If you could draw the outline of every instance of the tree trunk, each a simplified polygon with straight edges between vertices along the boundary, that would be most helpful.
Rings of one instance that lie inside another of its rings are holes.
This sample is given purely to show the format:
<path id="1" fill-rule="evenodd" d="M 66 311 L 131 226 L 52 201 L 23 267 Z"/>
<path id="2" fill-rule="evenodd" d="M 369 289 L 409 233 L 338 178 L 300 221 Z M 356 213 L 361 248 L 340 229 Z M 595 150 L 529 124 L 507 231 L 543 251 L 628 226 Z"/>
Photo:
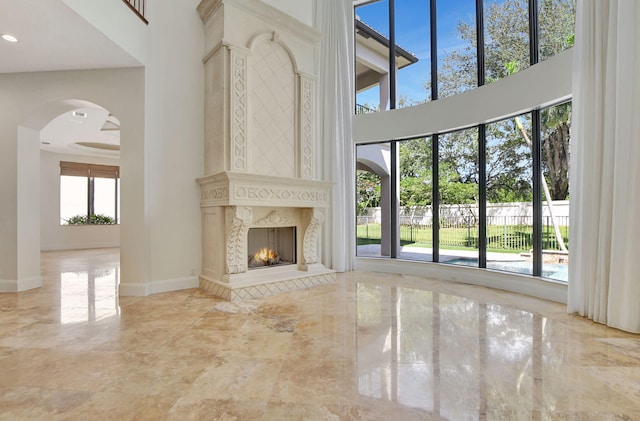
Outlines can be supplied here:
<path id="1" fill-rule="evenodd" d="M 544 175 L 543 173 L 541 178 L 543 191 L 547 204 L 551 221 L 553 226 L 556 239 L 560 248 L 564 252 L 568 252 L 554 214 L 553 209 L 553 205 L 549 189 Z M 527 134 L 526 130 L 525 130 L 519 117 L 515 117 L 515 122 L 518 128 L 529 147 L 531 147 L 532 143 Z"/>
<path id="2" fill-rule="evenodd" d="M 543 148 L 546 160 L 546 176 L 549 181 L 552 200 L 566 200 L 569 190 L 568 169 L 570 128 L 568 122 L 563 122 L 543 141 Z"/>

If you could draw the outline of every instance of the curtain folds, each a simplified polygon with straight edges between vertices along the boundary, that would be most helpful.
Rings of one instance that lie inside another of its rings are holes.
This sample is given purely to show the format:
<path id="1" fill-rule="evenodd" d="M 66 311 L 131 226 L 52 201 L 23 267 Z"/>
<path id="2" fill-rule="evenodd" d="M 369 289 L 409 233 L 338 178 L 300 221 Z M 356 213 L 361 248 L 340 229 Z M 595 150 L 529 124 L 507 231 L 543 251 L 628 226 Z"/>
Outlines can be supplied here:
<path id="1" fill-rule="evenodd" d="M 571 182 L 571 262 L 569 266 L 569 283 L 568 312 L 575 312 L 601 323 L 631 332 L 640 332 L 640 195 L 637 190 L 640 185 L 640 3 L 635 0 L 577 0 L 575 43 L 573 57 L 573 114 L 570 176 Z"/>
<path id="2" fill-rule="evenodd" d="M 327 211 L 324 228 L 324 254 L 327 265 L 340 272 L 352 270 L 355 258 L 355 183 L 354 150 L 351 131 L 354 108 L 353 8 L 351 0 L 316 0 L 315 27 L 323 34 L 319 57 L 319 114 L 319 142 L 317 150 L 321 151 L 322 161 L 320 165 L 323 180 L 333 181 L 332 207 Z"/>

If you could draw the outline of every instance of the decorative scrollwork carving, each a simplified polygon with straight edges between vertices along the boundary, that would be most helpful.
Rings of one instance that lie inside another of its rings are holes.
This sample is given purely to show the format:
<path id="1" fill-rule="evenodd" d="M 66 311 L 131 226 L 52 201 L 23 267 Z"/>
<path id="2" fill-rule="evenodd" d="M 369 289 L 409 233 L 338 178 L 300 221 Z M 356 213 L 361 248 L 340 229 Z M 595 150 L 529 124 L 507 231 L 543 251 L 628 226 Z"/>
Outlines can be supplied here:
<path id="1" fill-rule="evenodd" d="M 234 198 L 245 200 L 249 199 L 262 200 L 268 200 L 274 202 L 289 202 L 293 201 L 298 202 L 311 202 L 321 204 L 325 203 L 327 199 L 327 194 L 323 192 L 305 190 L 289 189 L 281 189 L 265 187 L 254 187 L 236 186 L 233 193 Z"/>
<path id="2" fill-rule="evenodd" d="M 301 177 L 309 179 L 313 177 L 313 92 L 313 84 L 311 80 L 302 78 L 302 84 L 301 131 Z"/>
<path id="3" fill-rule="evenodd" d="M 303 242 L 303 255 L 306 264 L 311 264 L 318 263 L 319 260 L 317 251 L 318 235 L 325 218 L 325 210 L 322 208 L 313 208 L 309 209 L 305 209 L 304 212 L 305 216 L 309 218 L 309 222 L 305 230 Z"/>
<path id="4" fill-rule="evenodd" d="M 227 207 L 225 211 L 226 230 L 227 234 L 226 249 L 226 274 L 242 273 L 247 271 L 247 245 L 248 233 L 252 218 L 252 212 L 251 208 L 245 207 Z"/>
<path id="5" fill-rule="evenodd" d="M 224 186 L 215 186 L 210 188 L 201 190 L 201 201 L 203 202 L 215 200 L 226 199 L 228 198 L 228 187 Z"/>
<path id="6" fill-rule="evenodd" d="M 294 225 L 294 221 L 287 217 L 282 215 L 277 211 L 273 211 L 264 218 L 256 222 L 256 225 L 261 226 L 290 226 Z"/>
<path id="7" fill-rule="evenodd" d="M 231 49 L 231 67 L 232 86 L 231 93 L 231 113 L 232 117 L 231 122 L 231 160 L 232 170 L 243 171 L 247 171 L 247 97 L 247 57 L 241 52 Z"/>

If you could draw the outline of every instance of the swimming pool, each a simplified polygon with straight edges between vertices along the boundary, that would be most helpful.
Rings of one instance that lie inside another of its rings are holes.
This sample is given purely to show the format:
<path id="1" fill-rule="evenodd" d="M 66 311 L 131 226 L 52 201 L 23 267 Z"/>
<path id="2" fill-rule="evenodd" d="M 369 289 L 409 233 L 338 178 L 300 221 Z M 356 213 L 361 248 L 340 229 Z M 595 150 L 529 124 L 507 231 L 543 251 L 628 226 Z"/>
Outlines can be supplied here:
<path id="1" fill-rule="evenodd" d="M 487 263 L 487 269 L 498 270 L 502 271 L 519 273 L 533 275 L 532 262 L 528 261 L 501 261 L 489 260 Z M 563 282 L 568 282 L 568 265 L 564 264 L 543 264 L 542 277 L 560 281 Z M 478 266 L 478 258 L 456 258 L 450 260 L 444 261 L 441 263 L 468 266 L 474 267 Z"/>

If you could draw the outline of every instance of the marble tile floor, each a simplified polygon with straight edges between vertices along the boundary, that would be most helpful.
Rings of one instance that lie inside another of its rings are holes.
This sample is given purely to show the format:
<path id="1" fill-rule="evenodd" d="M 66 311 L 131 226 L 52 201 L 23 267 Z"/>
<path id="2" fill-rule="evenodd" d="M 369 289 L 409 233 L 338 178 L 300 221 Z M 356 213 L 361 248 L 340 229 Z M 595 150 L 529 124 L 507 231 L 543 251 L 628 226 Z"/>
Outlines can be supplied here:
<path id="1" fill-rule="evenodd" d="M 43 288 L 16 294 L 0 294 L 0 419 L 9 420 L 527 420 L 640 420 L 640 337 L 608 328 L 565 313 L 564 305 L 485 288 L 407 276 L 360 272 L 340 274 L 335 284 L 238 303 L 227 303 L 195 289 L 140 297 L 118 297 L 119 261 L 118 248 L 42 253 Z"/>

